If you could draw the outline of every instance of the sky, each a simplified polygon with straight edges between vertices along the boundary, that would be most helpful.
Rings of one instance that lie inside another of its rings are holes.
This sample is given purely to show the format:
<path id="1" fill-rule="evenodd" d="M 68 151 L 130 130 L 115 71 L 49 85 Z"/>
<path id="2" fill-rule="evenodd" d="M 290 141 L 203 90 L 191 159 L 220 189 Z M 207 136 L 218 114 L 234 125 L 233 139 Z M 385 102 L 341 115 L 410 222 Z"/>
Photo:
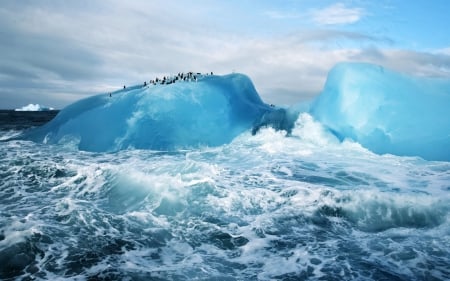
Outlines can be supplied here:
<path id="1" fill-rule="evenodd" d="M 12 109 L 35 103 L 60 109 L 77 100 L 92 95 L 112 91 L 127 85 L 139 84 L 154 78 L 188 71 L 224 74 L 239 72 L 249 76 L 264 101 L 278 105 L 289 105 L 313 99 L 323 88 L 328 72 L 336 63 L 349 61 L 374 63 L 412 75 L 450 78 L 450 20 L 448 16 L 450 0 L 411 1 L 407 0 L 350 1 L 308 0 L 193 0 L 189 1 L 169 0 L 39 0 L 1 0 L 0 5 L 0 109 Z"/>

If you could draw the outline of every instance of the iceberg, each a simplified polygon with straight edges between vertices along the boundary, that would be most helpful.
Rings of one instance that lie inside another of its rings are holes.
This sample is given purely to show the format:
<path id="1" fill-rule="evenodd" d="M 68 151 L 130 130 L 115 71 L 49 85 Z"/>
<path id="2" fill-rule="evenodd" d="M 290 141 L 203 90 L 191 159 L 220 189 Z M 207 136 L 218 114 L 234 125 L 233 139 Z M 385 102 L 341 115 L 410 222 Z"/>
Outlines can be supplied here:
<path id="1" fill-rule="evenodd" d="M 17 109 L 14 110 L 16 111 L 47 111 L 54 110 L 54 108 L 44 106 L 37 104 L 29 104 L 27 105 Z"/>
<path id="2" fill-rule="evenodd" d="M 427 160 L 433 160 L 450 161 L 450 79 L 414 77 L 392 71 L 376 65 L 361 63 L 339 63 L 330 71 L 322 93 L 314 100 L 309 111 L 311 115 L 325 126 L 340 139 L 352 139 L 372 151 L 379 154 L 391 154 L 403 156 L 419 156 Z"/>
<path id="3" fill-rule="evenodd" d="M 412 77 L 376 65 L 361 63 L 339 63 L 329 73 L 323 91 L 307 105 L 284 108 L 263 103 L 250 78 L 243 74 L 215 75 L 200 76 L 189 81 L 179 80 L 164 84 L 152 82 L 90 97 L 76 102 L 63 109 L 53 120 L 41 127 L 31 129 L 17 138 L 48 143 L 75 143 L 81 151 L 110 152 L 131 148 L 169 151 L 226 144 L 245 131 L 255 134 L 263 127 L 272 127 L 277 130 L 284 130 L 290 136 L 300 112 L 307 112 L 340 140 L 350 139 L 378 154 L 392 154 L 402 156 L 418 156 L 428 160 L 450 161 L 450 79 Z"/>
<path id="4" fill-rule="evenodd" d="M 249 78 L 242 74 L 231 74 L 223 76 L 213 75 L 204 76 L 191 82 L 180 81 L 164 85 L 153 83 L 130 87 L 111 93 L 96 95 L 76 102 L 63 109 L 53 120 L 39 128 L 35 128 L 25 133 L 21 138 L 39 142 L 52 143 L 75 142 L 80 150 L 99 152 L 116 151 L 129 148 L 161 150 L 167 151 L 172 150 L 193 148 L 203 146 L 216 146 L 228 143 L 236 136 L 249 129 L 265 114 L 274 109 L 262 101 Z"/>

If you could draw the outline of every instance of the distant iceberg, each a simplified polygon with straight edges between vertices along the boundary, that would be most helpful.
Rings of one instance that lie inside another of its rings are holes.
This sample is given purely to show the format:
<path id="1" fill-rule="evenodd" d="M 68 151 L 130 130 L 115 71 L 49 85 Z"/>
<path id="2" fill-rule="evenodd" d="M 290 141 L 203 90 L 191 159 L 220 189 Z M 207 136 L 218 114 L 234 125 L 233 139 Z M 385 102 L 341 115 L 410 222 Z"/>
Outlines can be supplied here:
<path id="1" fill-rule="evenodd" d="M 323 91 L 312 104 L 310 111 L 311 115 L 341 139 L 351 139 L 378 154 L 393 154 L 403 156 L 419 156 L 428 160 L 439 160 L 450 161 L 450 80 L 446 79 L 413 77 L 395 72 L 376 65 L 360 63 L 342 63 L 337 65 L 330 71 Z"/>
<path id="2" fill-rule="evenodd" d="M 47 111 L 54 110 L 54 108 L 44 106 L 37 104 L 29 104 L 21 108 L 15 109 L 15 111 Z"/>

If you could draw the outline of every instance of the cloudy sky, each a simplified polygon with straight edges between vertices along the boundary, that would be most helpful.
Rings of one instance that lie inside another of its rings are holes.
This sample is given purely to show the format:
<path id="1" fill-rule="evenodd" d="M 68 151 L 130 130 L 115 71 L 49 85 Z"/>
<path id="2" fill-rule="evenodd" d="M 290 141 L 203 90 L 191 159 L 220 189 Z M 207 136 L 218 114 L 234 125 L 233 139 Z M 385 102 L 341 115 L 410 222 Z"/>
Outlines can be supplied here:
<path id="1" fill-rule="evenodd" d="M 17 108 L 32 103 L 61 108 L 80 98 L 117 89 L 123 85 L 139 84 L 158 76 L 190 71 L 223 73 L 240 72 L 249 75 L 264 101 L 280 105 L 286 105 L 308 100 L 321 92 L 328 70 L 336 63 L 342 61 L 360 61 L 376 63 L 397 70 L 420 76 L 450 77 L 450 21 L 448 17 L 450 1 L 444 0 L 413 1 L 407 0 L 355 0 L 351 1 L 307 0 L 192 0 L 188 1 L 170 0 L 39 0 L 2 0 L 0 4 L 0 109 Z"/>

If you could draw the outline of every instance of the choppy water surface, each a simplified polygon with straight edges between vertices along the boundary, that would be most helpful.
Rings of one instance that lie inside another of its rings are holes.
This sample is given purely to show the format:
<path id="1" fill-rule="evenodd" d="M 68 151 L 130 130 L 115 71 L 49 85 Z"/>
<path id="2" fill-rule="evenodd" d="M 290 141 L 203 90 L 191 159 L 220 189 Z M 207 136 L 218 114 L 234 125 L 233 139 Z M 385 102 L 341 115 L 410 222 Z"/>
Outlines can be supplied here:
<path id="1" fill-rule="evenodd" d="M 450 163 L 425 161 L 418 158 L 375 155 L 351 142 L 338 143 L 305 113 L 299 119 L 290 137 L 266 128 L 255 136 L 247 132 L 225 146 L 167 153 L 132 149 L 116 153 L 92 153 L 80 151 L 67 142 L 63 145 L 46 145 L 23 141 L 0 142 L 0 280 L 99 280 L 403 280 L 449 280 L 450 273 Z M 18 132 L 14 127 L 0 130 L 2 139 Z"/>

